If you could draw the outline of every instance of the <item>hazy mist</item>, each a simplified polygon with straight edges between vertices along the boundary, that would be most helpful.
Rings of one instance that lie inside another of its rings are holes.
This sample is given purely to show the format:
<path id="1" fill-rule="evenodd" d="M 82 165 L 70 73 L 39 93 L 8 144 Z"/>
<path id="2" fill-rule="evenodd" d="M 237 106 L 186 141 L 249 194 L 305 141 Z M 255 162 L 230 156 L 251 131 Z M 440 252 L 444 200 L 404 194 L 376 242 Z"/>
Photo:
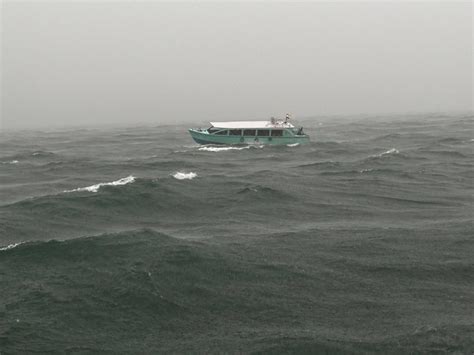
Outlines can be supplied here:
<path id="1" fill-rule="evenodd" d="M 25 2 L 3 1 L 2 6 L 1 90 L 2 102 L 1 120 L 5 129 L 66 125 L 84 126 L 102 124 L 189 122 L 207 120 L 257 119 L 292 112 L 297 116 L 391 112 L 454 111 L 472 110 L 472 2 L 367 2 L 243 3 L 83 2 Z"/>

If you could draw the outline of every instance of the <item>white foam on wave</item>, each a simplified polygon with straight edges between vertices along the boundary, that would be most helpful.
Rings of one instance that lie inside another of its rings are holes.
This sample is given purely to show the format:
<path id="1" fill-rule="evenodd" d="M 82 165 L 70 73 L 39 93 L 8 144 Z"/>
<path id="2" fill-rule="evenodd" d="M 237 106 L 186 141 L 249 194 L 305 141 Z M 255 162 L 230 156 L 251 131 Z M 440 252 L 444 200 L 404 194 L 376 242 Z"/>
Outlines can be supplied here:
<path id="1" fill-rule="evenodd" d="M 17 164 L 20 162 L 17 160 L 11 160 L 13 161 L 7 161 L 1 163 L 3 164 Z"/>
<path id="2" fill-rule="evenodd" d="M 288 147 L 294 147 L 299 146 L 300 143 L 293 143 L 291 144 L 287 144 Z"/>
<path id="3" fill-rule="evenodd" d="M 221 147 L 217 147 L 207 146 L 201 147 L 197 150 L 201 151 L 218 152 L 234 150 L 241 150 L 253 148 L 263 148 L 263 145 L 247 145 L 249 146 L 239 147 L 227 146 Z"/>
<path id="4" fill-rule="evenodd" d="M 172 175 L 175 179 L 182 180 L 191 180 L 196 177 L 197 177 L 197 174 L 194 172 L 184 173 L 186 172 L 176 172 L 176 173 Z"/>
<path id="5" fill-rule="evenodd" d="M 173 153 L 186 153 L 190 151 L 192 151 L 197 148 L 202 147 L 202 146 L 198 144 L 194 144 L 192 145 L 184 145 L 181 147 L 185 149 L 182 149 L 174 150 Z"/>
<path id="6" fill-rule="evenodd" d="M 97 192 L 103 186 L 117 186 L 124 185 L 135 182 L 135 177 L 133 176 L 127 176 L 129 177 L 122 178 L 118 180 L 110 182 L 102 183 L 97 184 L 86 187 L 79 188 L 71 190 L 70 190 L 63 191 L 67 193 L 72 192 L 82 192 L 80 191 Z"/>
<path id="7" fill-rule="evenodd" d="M 197 150 L 201 151 L 218 152 L 233 150 L 238 150 L 249 149 L 250 147 L 251 146 L 239 147 L 211 147 L 203 146 L 205 147 L 201 147 Z"/>
<path id="8" fill-rule="evenodd" d="M 371 156 L 374 157 L 381 157 L 387 155 L 393 154 L 397 154 L 400 152 L 397 149 L 393 148 L 392 148 L 388 150 L 379 154 L 373 155 Z"/>
<path id="9" fill-rule="evenodd" d="M 17 243 L 11 244 L 5 247 L 1 247 L 0 250 L 0 251 L 4 251 L 12 249 L 24 243 L 22 242 Z"/>

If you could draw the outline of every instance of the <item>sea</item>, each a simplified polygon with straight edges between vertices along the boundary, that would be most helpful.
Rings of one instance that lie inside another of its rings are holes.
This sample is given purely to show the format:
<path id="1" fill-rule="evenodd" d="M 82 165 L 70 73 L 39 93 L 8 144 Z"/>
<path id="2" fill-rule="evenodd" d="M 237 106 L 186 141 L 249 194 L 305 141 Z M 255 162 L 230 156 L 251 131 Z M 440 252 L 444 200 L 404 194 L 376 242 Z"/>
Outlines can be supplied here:
<path id="1" fill-rule="evenodd" d="M 338 354 L 403 354 L 434 353 L 472 354 L 474 350 L 474 231 L 473 224 L 474 138 L 472 113 L 434 113 L 428 114 L 308 117 L 299 121 L 311 137 L 311 144 L 282 146 L 201 146 L 194 143 L 187 131 L 188 125 L 132 125 L 128 126 L 5 131 L 0 134 L 0 353 L 101 353 Z M 205 122 L 196 122 L 195 126 L 207 127 Z"/>

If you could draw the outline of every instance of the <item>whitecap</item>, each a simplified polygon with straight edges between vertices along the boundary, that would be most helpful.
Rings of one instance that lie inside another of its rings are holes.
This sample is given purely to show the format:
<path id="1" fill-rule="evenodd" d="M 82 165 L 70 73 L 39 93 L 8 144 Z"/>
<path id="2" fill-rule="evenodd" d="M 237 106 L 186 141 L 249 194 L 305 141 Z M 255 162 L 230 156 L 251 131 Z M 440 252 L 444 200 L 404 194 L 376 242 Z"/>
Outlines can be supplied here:
<path id="1" fill-rule="evenodd" d="M 0 251 L 4 251 L 12 249 L 24 243 L 22 242 L 17 243 L 11 244 L 5 247 L 1 247 L 0 250 Z"/>
<path id="2" fill-rule="evenodd" d="M 194 144 L 190 145 L 184 145 L 180 147 L 185 149 L 182 149 L 174 150 L 173 153 L 186 153 L 197 148 L 202 147 L 202 145 L 198 144 Z"/>
<path id="3" fill-rule="evenodd" d="M 287 144 L 288 147 L 295 147 L 299 145 L 301 143 L 293 143 L 291 144 Z"/>
<path id="4" fill-rule="evenodd" d="M 399 152 L 397 149 L 393 148 L 390 149 L 382 153 L 374 155 L 371 156 L 374 157 L 381 157 L 385 155 L 396 154 L 400 153 Z"/>
<path id="5" fill-rule="evenodd" d="M 229 146 L 223 147 L 211 147 L 203 146 L 205 147 L 201 147 L 197 150 L 202 151 L 217 152 L 233 150 L 238 150 L 249 149 L 250 147 L 251 146 L 239 147 L 227 147 Z"/>
<path id="6" fill-rule="evenodd" d="M 13 161 L 7 161 L 1 163 L 3 164 L 17 164 L 20 162 L 17 160 L 11 160 Z"/>
<path id="7" fill-rule="evenodd" d="M 246 146 L 241 147 L 227 146 L 222 147 L 204 146 L 199 148 L 198 150 L 201 151 L 218 152 L 234 150 L 241 150 L 255 148 L 262 148 L 265 146 L 261 145 L 248 145 Z"/>
<path id="8" fill-rule="evenodd" d="M 175 179 L 182 180 L 186 180 L 184 179 L 191 180 L 197 176 L 198 175 L 194 172 L 184 173 L 186 172 L 176 172 L 176 173 L 172 175 Z"/>
<path id="9" fill-rule="evenodd" d="M 117 186 L 124 185 L 135 182 L 135 177 L 133 176 L 127 176 L 129 177 L 122 178 L 118 180 L 110 182 L 102 183 L 97 184 L 86 187 L 79 188 L 71 190 L 70 190 L 63 191 L 67 193 L 72 192 L 88 191 L 89 192 L 98 192 L 99 189 L 103 186 Z"/>
<path id="10" fill-rule="evenodd" d="M 173 153 L 185 153 L 189 152 L 189 150 L 174 150 Z"/>

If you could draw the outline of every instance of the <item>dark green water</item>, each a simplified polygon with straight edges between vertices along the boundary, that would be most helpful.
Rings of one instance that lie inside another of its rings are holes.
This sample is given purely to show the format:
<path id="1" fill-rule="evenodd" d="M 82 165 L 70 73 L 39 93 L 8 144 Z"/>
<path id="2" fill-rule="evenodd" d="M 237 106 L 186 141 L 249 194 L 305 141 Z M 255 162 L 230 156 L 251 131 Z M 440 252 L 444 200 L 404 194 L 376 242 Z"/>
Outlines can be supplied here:
<path id="1" fill-rule="evenodd" d="M 0 354 L 41 352 L 217 353 L 448 353 L 471 354 L 474 350 L 473 116 L 461 115 L 422 115 L 409 117 L 325 118 L 302 121 L 313 142 L 304 146 L 219 149 L 195 146 L 183 126 L 144 127 L 58 131 L 3 132 L 0 138 Z"/>

